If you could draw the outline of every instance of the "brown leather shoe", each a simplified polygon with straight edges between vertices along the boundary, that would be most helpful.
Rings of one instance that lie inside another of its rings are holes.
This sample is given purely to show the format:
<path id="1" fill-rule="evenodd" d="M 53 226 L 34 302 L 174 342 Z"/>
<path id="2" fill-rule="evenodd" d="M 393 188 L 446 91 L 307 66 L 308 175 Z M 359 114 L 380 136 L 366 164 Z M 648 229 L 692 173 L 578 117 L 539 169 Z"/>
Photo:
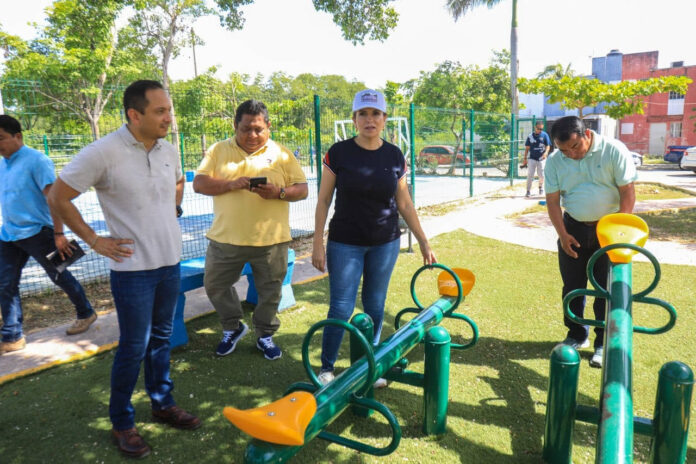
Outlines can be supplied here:
<path id="1" fill-rule="evenodd" d="M 92 323 L 96 321 L 97 317 L 96 312 L 93 312 L 88 318 L 80 319 L 76 319 L 74 323 L 66 330 L 66 335 L 74 335 L 78 334 L 83 333 L 88 330 Z"/>
<path id="2" fill-rule="evenodd" d="M 19 339 L 11 342 L 0 342 L 0 355 L 2 354 L 20 350 L 24 349 L 26 346 L 26 341 L 25 336 Z"/>
<path id="3" fill-rule="evenodd" d="M 117 446 L 120 452 L 126 456 L 136 458 L 141 458 L 150 454 L 151 450 L 149 446 L 139 434 L 135 428 L 119 431 L 112 429 L 112 439 Z"/>
<path id="4" fill-rule="evenodd" d="M 201 422 L 199 418 L 187 412 L 175 405 L 166 409 L 160 410 L 159 411 L 153 410 L 152 413 L 153 419 L 158 422 L 166 423 L 176 428 L 192 430 L 201 426 Z"/>

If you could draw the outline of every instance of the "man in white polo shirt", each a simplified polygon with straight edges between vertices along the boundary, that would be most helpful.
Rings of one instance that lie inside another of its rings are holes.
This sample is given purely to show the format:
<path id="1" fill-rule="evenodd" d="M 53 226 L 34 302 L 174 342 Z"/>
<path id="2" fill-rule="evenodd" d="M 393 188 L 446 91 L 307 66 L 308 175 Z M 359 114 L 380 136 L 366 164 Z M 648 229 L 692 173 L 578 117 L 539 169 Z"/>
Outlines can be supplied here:
<path id="1" fill-rule="evenodd" d="M 172 396 L 173 384 L 169 375 L 171 331 L 180 282 L 179 263 L 182 249 L 181 234 L 177 219 L 183 194 L 184 180 L 178 155 L 174 147 L 165 140 L 171 120 L 171 102 L 158 81 L 135 81 L 124 91 L 124 109 L 128 122 L 116 131 L 84 148 L 63 170 L 50 192 L 49 201 L 67 225 L 98 253 L 111 258 L 111 288 L 117 312 L 120 332 L 119 344 L 112 367 L 109 412 L 113 426 L 112 436 L 121 452 L 129 457 L 142 457 L 150 453 L 150 448 L 137 431 L 134 424 L 134 409 L 130 400 L 144 359 L 146 390 L 151 400 L 153 419 L 183 429 L 195 429 L 201 425 L 201 420 L 177 407 Z M 84 220 L 71 201 L 91 187 L 95 188 L 111 237 L 100 237 Z"/>
<path id="2" fill-rule="evenodd" d="M 634 182 L 637 177 L 635 166 L 625 145 L 619 141 L 607 138 L 585 128 L 584 123 L 578 117 L 570 116 L 557 120 L 552 127 L 551 136 L 558 149 L 548 159 L 545 169 L 545 183 L 548 214 L 558 234 L 558 250 L 559 266 L 563 282 L 563 297 L 573 290 L 587 287 L 586 267 L 591 255 L 600 248 L 596 232 L 597 221 L 604 215 L 617 212 L 632 213 L 635 201 Z M 566 339 L 562 343 L 578 349 L 589 346 L 589 328 L 575 323 L 564 316 L 564 321 L 568 330 Z M 603 363 L 604 328 L 596 327 L 595 331 L 594 352 L 589 366 L 600 368 Z M 609 265 L 606 253 L 594 265 L 594 278 L 602 285 L 606 285 Z M 593 307 L 596 320 L 605 320 L 606 304 L 605 299 L 595 298 Z M 582 319 L 584 312 L 584 298 L 575 298 L 570 304 L 571 312 Z"/>

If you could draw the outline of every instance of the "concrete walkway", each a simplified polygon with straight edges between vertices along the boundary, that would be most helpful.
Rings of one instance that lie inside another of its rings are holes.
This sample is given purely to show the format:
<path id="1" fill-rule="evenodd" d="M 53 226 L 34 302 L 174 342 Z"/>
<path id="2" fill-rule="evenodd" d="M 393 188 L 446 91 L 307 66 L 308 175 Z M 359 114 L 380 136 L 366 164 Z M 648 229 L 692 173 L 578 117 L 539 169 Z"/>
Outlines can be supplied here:
<path id="1" fill-rule="evenodd" d="M 522 211 L 538 203 L 543 197 L 524 198 L 524 184 L 520 182 L 512 189 L 507 189 L 499 193 L 491 193 L 468 200 L 458 209 L 442 216 L 422 218 L 422 224 L 428 238 L 459 229 L 463 229 L 475 234 L 528 247 L 556 251 L 556 233 L 544 213 L 527 215 L 522 219 L 505 219 L 508 215 Z M 27 347 L 23 350 L 0 356 L 0 384 L 10 380 L 60 364 L 84 358 L 116 346 L 118 338 L 118 326 L 115 312 L 100 315 L 98 319 L 86 333 L 69 337 L 64 333 L 69 324 L 46 329 L 27 335 Z M 682 244 L 649 240 L 646 246 L 658 259 L 660 263 L 679 264 L 696 266 L 696 244 Z M 213 311 L 203 288 L 186 293 L 185 320 Z M 297 257 L 294 270 L 293 284 L 301 284 L 324 276 L 311 265 L 311 256 Z M 675 208 L 696 207 L 696 198 L 639 203 L 635 211 Z M 246 295 L 246 279 L 242 279 L 236 286 L 240 295 Z M 402 247 L 406 247 L 408 240 L 406 234 L 402 238 Z"/>

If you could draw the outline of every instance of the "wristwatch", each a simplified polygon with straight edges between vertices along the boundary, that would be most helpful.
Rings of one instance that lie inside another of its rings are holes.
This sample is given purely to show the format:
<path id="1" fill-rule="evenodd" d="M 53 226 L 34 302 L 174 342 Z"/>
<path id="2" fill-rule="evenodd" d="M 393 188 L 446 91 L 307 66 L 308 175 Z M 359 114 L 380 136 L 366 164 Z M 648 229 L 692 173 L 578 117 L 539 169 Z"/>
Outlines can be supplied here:
<path id="1" fill-rule="evenodd" d="M 279 199 L 284 200 L 286 196 L 286 192 L 285 192 L 284 188 L 280 188 Z"/>
<path id="2" fill-rule="evenodd" d="M 180 205 L 176 205 L 176 212 L 177 218 L 182 216 L 183 214 L 183 210 L 181 206 Z"/>

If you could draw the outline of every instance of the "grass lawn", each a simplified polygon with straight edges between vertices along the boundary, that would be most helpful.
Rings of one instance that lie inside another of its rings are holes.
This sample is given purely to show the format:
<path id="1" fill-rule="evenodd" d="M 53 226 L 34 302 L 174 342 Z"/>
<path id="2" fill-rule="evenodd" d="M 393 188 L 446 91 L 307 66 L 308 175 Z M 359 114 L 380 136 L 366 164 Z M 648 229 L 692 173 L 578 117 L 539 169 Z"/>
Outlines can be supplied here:
<path id="1" fill-rule="evenodd" d="M 423 399 L 420 389 L 398 383 L 376 392 L 376 399 L 389 407 L 399 420 L 403 435 L 400 447 L 387 458 L 373 457 L 315 439 L 294 457 L 293 463 L 371 463 L 537 463 L 541 461 L 549 352 L 565 334 L 560 306 L 561 283 L 555 254 L 508 244 L 458 231 L 435 238 L 432 243 L 440 261 L 451 266 L 470 268 L 478 280 L 462 310 L 478 324 L 481 340 L 471 350 L 451 352 L 448 433 L 435 438 L 422 434 Z M 172 352 L 172 373 L 177 401 L 183 407 L 196 412 L 204 421 L 203 427 L 193 432 L 175 430 L 151 421 L 142 376 L 133 398 L 138 428 L 154 449 L 148 463 L 240 463 L 250 438 L 232 426 L 221 416 L 224 405 L 249 409 L 279 399 L 290 382 L 306 381 L 299 351 L 308 326 L 324 318 L 327 310 L 328 280 L 324 279 L 294 287 L 298 306 L 280 314 L 282 325 L 276 339 L 285 352 L 281 360 L 267 362 L 254 346 L 252 335 L 243 339 L 233 354 L 219 359 L 213 353 L 221 332 L 215 314 L 188 322 L 190 344 Z M 124 462 L 109 439 L 108 399 L 110 369 L 114 353 L 109 352 L 81 362 L 65 365 L 0 386 L 0 459 L 4 464 L 41 462 L 100 463 Z M 684 266 L 664 265 L 661 283 L 652 295 L 673 303 L 680 315 L 674 330 L 659 336 L 638 335 L 634 337 L 634 414 L 652 418 L 659 366 L 668 361 L 679 360 L 694 364 L 696 344 L 684 342 L 693 336 L 695 289 L 687 284 L 694 269 Z M 390 286 L 384 335 L 393 333 L 393 316 L 402 308 L 412 306 L 408 285 L 421 260 L 419 254 L 401 254 Z M 329 426 L 329 431 L 376 446 L 386 446 L 391 436 L 385 420 L 378 416 L 363 420 L 346 412 Z M 591 350 L 582 350 L 578 403 L 597 406 L 602 371 L 588 367 Z M 596 426 L 576 423 L 572 458 L 575 463 L 593 463 Z M 638 304 L 634 306 L 635 324 L 650 326 L 662 325 L 667 316 L 661 309 Z M 435 273 L 423 273 L 418 285 L 420 301 L 431 302 L 435 299 Z M 638 262 L 634 269 L 635 288 L 641 291 L 652 277 L 652 266 Z M 457 321 L 445 321 L 454 341 L 460 343 L 470 336 L 466 325 Z M 647 462 L 649 450 L 649 439 L 635 437 L 635 462 Z M 423 350 L 417 346 L 409 355 L 410 369 L 423 372 Z M 696 438 L 691 427 L 687 460 L 696 460 Z M 319 365 L 320 336 L 316 335 L 311 353 L 313 366 Z M 339 369 L 347 366 L 347 345 L 343 348 Z"/>

